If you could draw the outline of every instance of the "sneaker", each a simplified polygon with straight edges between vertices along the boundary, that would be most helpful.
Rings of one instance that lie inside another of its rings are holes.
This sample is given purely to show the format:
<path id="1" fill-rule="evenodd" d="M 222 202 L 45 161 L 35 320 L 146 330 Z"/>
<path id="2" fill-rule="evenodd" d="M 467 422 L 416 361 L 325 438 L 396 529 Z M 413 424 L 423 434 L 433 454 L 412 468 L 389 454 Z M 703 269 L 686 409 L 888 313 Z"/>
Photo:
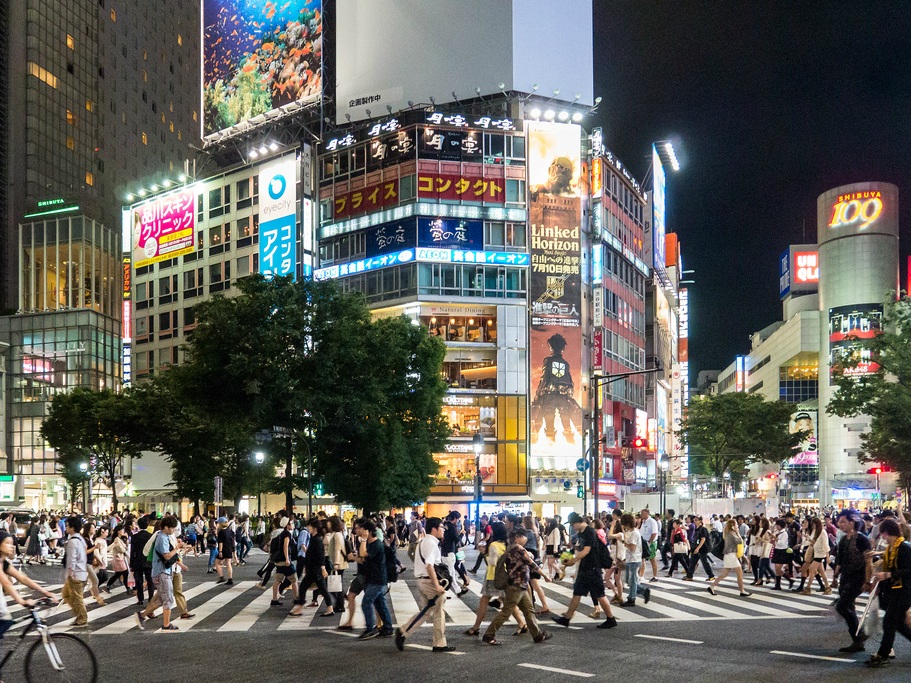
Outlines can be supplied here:
<path id="1" fill-rule="evenodd" d="M 649 588 L 646 588 L 644 592 L 644 600 L 645 604 L 649 604 L 651 592 Z"/>
<path id="2" fill-rule="evenodd" d="M 710 582 L 714 581 L 715 577 L 714 576 L 710 576 L 706 578 L 705 581 Z"/>
<path id="3" fill-rule="evenodd" d="M 553 634 L 547 631 L 542 630 L 538 638 L 534 639 L 534 643 L 541 643 L 550 639 L 553 637 Z"/>
<path id="4" fill-rule="evenodd" d="M 658 582 L 658 577 L 653 577 L 648 581 L 651 582 Z"/>
<path id="5" fill-rule="evenodd" d="M 379 635 L 379 631 L 375 628 L 367 629 L 361 633 L 358 637 L 361 640 L 366 640 L 375 638 Z"/>
<path id="6" fill-rule="evenodd" d="M 497 646 L 501 645 L 501 642 L 497 640 L 494 636 L 490 635 L 484 635 L 482 639 L 484 643 L 494 646 Z"/>
<path id="7" fill-rule="evenodd" d="M 617 620 L 613 617 L 608 617 L 603 623 L 598 625 L 597 628 L 602 629 L 608 629 L 613 628 L 617 626 Z"/>
<path id="8" fill-rule="evenodd" d="M 353 630 L 353 626 L 349 624 L 344 624 L 346 625 L 341 625 L 335 630 L 344 631 L 351 631 Z"/>
<path id="9" fill-rule="evenodd" d="M 149 619 L 139 612 L 136 612 L 134 615 L 137 623 L 137 625 L 140 630 L 144 630 L 144 623 Z"/>
<path id="10" fill-rule="evenodd" d="M 865 647 L 862 640 L 854 640 L 851 645 L 844 647 L 839 649 L 839 652 L 846 653 L 854 653 L 861 652 L 865 651 Z"/>
<path id="11" fill-rule="evenodd" d="M 633 600 L 628 600 L 621 604 L 621 607 L 635 607 L 635 601 Z"/>
<path id="12" fill-rule="evenodd" d="M 184 613 L 186 614 L 181 614 L 180 617 L 182 619 L 191 619 L 195 617 L 195 615 L 190 613 Z"/>
<path id="13" fill-rule="evenodd" d="M 683 579 L 684 581 L 688 581 L 690 582 L 694 581 L 694 578 L 688 576 Z"/>
<path id="14" fill-rule="evenodd" d="M 451 645 L 444 646 L 433 646 L 432 651 L 436 653 L 447 652 L 451 652 L 456 650 L 456 647 Z"/>
<path id="15" fill-rule="evenodd" d="M 399 651 L 404 651 L 405 636 L 401 628 L 397 628 L 395 632 L 395 645 Z"/>
<path id="16" fill-rule="evenodd" d="M 234 585 L 233 579 L 228 579 L 226 583 L 226 585 L 230 586 Z"/>
<path id="17" fill-rule="evenodd" d="M 568 627 L 570 623 L 570 619 L 566 618 L 567 617 L 560 615 L 562 616 L 557 616 L 553 617 L 554 622 L 561 626 Z"/>
<path id="18" fill-rule="evenodd" d="M 178 631 L 179 629 L 177 626 L 173 624 L 169 624 L 168 626 L 162 626 L 160 630 L 165 631 Z"/>
<path id="19" fill-rule="evenodd" d="M 270 602 L 270 606 L 280 606 L 284 604 L 281 601 L 277 600 L 271 600 Z"/>
<path id="20" fill-rule="evenodd" d="M 489 601 L 489 605 L 490 607 L 498 609 L 502 607 L 502 604 L 499 599 L 494 599 Z"/>
<path id="21" fill-rule="evenodd" d="M 219 577 L 219 579 L 215 582 L 218 584 L 224 583 L 226 580 L 225 581 L 224 577 Z"/>
<path id="22" fill-rule="evenodd" d="M 379 631 L 378 636 L 378 637 L 385 638 L 393 636 L 396 633 L 391 629 L 384 629 Z"/>
<path id="23" fill-rule="evenodd" d="M 873 654 L 869 659 L 864 662 L 864 666 L 871 668 L 880 668 L 888 666 L 890 663 L 888 657 L 882 657 L 877 654 Z"/>

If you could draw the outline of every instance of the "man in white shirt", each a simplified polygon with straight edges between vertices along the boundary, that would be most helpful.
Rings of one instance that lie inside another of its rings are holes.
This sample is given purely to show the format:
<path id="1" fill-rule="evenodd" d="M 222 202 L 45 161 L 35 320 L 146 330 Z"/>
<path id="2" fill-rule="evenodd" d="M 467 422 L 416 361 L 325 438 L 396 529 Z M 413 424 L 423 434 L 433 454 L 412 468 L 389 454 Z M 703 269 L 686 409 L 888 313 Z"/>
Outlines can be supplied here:
<path id="1" fill-rule="evenodd" d="M 723 534 L 723 524 L 721 519 L 716 515 L 712 515 L 712 529 L 720 534 Z"/>
<path id="2" fill-rule="evenodd" d="M 648 509 L 642 509 L 640 515 L 641 522 L 639 531 L 642 537 L 646 539 L 649 547 L 649 558 L 643 557 L 639 573 L 639 576 L 644 578 L 646 558 L 650 561 L 653 575 L 649 582 L 657 582 L 658 567 L 657 564 L 657 550 L 658 540 L 660 536 L 660 526 L 657 520 L 651 516 Z"/>
<path id="3" fill-rule="evenodd" d="M 83 627 L 87 625 L 87 613 L 83 599 L 85 584 L 88 577 L 86 543 L 80 534 L 83 524 L 82 519 L 77 516 L 72 516 L 66 520 L 66 526 L 67 540 L 65 549 L 66 559 L 66 579 L 62 591 L 62 598 L 71 608 L 75 617 L 74 627 Z"/>
<path id="4" fill-rule="evenodd" d="M 447 644 L 445 633 L 445 620 L 446 588 L 440 585 L 433 566 L 442 562 L 440 542 L 444 534 L 442 519 L 433 516 L 425 521 L 425 535 L 418 545 L 415 553 L 414 568 L 422 608 L 420 612 L 407 621 L 404 629 L 400 627 L 396 629 L 395 642 L 398 649 L 402 652 L 406 637 L 417 628 L 430 616 L 433 620 L 433 652 L 452 652 L 456 648 Z M 435 601 L 430 605 L 431 600 Z"/>

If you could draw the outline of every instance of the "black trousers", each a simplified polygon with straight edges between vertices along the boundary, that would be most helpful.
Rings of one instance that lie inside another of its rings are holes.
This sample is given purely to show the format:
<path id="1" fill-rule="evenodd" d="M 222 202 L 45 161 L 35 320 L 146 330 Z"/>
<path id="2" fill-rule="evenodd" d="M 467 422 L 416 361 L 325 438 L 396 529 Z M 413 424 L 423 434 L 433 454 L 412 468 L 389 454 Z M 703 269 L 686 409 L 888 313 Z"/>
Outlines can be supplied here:
<path id="1" fill-rule="evenodd" d="M 153 596 L 154 590 L 151 573 L 151 567 L 143 568 L 141 569 L 133 567 L 131 569 L 134 577 L 137 599 L 140 603 L 144 601 L 143 579 L 145 579 L 145 583 L 148 590 L 149 600 Z"/>
<path id="2" fill-rule="evenodd" d="M 119 577 L 121 579 L 125 589 L 129 590 L 128 585 L 128 570 L 123 570 L 125 571 L 113 572 L 111 575 L 107 583 L 107 588 L 109 589 L 113 587 Z"/>
<path id="3" fill-rule="evenodd" d="M 886 602 L 886 611 L 883 621 L 883 635 L 878 653 L 880 657 L 887 657 L 893 648 L 896 633 L 900 633 L 911 642 L 911 628 L 907 624 L 905 617 L 906 612 L 911 606 L 911 594 L 903 589 L 896 590 L 886 589 L 891 594 L 883 596 Z"/>
<path id="4" fill-rule="evenodd" d="M 842 575 L 839 590 L 839 596 L 835 608 L 837 613 L 845 619 L 851 638 L 856 640 L 859 623 L 857 614 L 855 608 L 855 601 L 862 593 L 865 580 L 864 573 L 858 576 Z"/>
<path id="5" fill-rule="evenodd" d="M 300 605 L 304 605 L 306 600 L 305 596 L 306 590 L 311 585 L 316 583 L 318 593 L 322 596 L 327 607 L 335 605 L 333 599 L 327 588 L 326 580 L 322 574 L 306 573 L 299 586 L 298 597 L 294 602 Z"/>
<path id="6" fill-rule="evenodd" d="M 687 577 L 692 578 L 698 564 L 700 560 L 708 577 L 710 578 L 715 577 L 709 561 L 707 553 L 700 553 L 691 555 L 687 572 Z"/>
<path id="7" fill-rule="evenodd" d="M 682 568 L 689 576 L 689 563 L 687 554 L 683 553 L 675 553 L 674 552 L 669 572 L 672 573 L 678 570 L 678 563 Z"/>

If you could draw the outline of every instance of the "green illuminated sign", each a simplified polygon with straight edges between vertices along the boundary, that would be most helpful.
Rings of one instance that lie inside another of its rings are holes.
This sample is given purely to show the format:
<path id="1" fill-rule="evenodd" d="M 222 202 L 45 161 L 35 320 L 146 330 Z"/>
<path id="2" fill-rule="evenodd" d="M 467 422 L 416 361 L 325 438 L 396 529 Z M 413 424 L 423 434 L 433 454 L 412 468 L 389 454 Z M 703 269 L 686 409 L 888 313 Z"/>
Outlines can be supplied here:
<path id="1" fill-rule="evenodd" d="M 67 207 L 40 212 L 25 215 L 24 218 L 31 218 L 49 215 L 62 213 L 74 211 L 78 211 L 80 207 L 78 206 L 71 207 Z"/>
<path id="2" fill-rule="evenodd" d="M 41 208 L 50 206 L 59 205 L 64 203 L 64 199 L 58 198 L 59 199 L 44 200 L 38 202 L 38 207 Z"/>

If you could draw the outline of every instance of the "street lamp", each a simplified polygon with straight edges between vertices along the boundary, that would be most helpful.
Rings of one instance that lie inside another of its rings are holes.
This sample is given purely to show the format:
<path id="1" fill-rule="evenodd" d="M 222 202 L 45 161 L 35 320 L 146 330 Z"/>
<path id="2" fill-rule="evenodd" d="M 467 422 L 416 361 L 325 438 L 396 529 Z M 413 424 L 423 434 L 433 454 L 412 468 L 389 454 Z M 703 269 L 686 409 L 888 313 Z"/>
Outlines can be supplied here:
<path id="1" fill-rule="evenodd" d="M 262 465 L 265 459 L 265 453 L 262 451 L 256 451 L 254 454 L 254 459 L 257 465 Z M 261 486 L 257 485 L 257 517 L 261 516 Z"/>
<path id="2" fill-rule="evenodd" d="M 659 515 L 664 515 L 666 504 L 667 474 L 669 463 L 669 459 L 665 458 L 659 461 L 659 465 L 661 472 L 661 474 L 660 505 Z"/>
<path id="3" fill-rule="evenodd" d="M 83 514 L 91 514 L 90 504 L 91 496 L 91 476 L 89 473 L 89 462 L 79 462 L 79 470 L 84 473 L 88 482 L 88 492 L 86 495 L 86 480 L 83 481 Z"/>
<path id="4" fill-rule="evenodd" d="M 475 523 L 476 531 L 480 528 L 479 525 L 480 514 L 479 510 L 482 497 L 483 483 L 480 470 L 480 456 L 484 446 L 485 441 L 482 433 L 479 431 L 473 436 L 473 446 L 475 454 L 475 464 L 476 472 L 475 476 L 476 510 Z"/>

